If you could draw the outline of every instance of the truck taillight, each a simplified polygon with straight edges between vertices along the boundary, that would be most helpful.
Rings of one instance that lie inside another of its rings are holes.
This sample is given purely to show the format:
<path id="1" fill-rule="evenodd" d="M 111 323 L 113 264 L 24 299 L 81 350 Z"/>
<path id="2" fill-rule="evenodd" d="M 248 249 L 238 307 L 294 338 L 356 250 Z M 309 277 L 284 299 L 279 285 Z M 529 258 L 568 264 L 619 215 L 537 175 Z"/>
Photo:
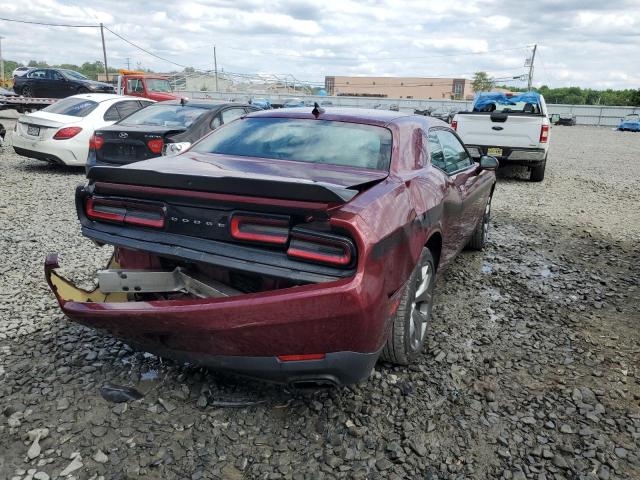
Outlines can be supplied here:
<path id="1" fill-rule="evenodd" d="M 104 143 L 104 139 L 102 136 L 96 135 L 95 134 L 90 137 L 89 144 L 89 148 L 94 150 L 98 150 L 102 147 Z"/>
<path id="2" fill-rule="evenodd" d="M 355 259 L 355 248 L 352 242 L 347 238 L 337 235 L 318 232 L 304 231 L 294 229 L 291 234 L 292 238 L 287 251 L 287 255 L 292 258 L 315 263 L 330 264 L 335 266 L 346 267 L 351 265 Z"/>
<path id="3" fill-rule="evenodd" d="M 163 139 L 152 139 L 147 141 L 147 145 L 149 149 L 152 152 L 156 154 L 161 154 L 163 149 L 164 143 Z"/>
<path id="4" fill-rule="evenodd" d="M 267 243 L 277 245 L 282 245 L 286 244 L 289 238 L 289 217 L 265 217 L 253 216 L 242 214 L 233 214 L 230 221 L 230 233 L 233 238 L 237 240 L 254 242 Z"/>
<path id="5" fill-rule="evenodd" d="M 85 202 L 85 211 L 88 218 L 92 220 L 103 220 L 111 222 L 128 224 L 154 228 L 163 228 L 165 224 L 165 211 L 164 207 L 157 205 L 152 205 L 121 200 L 114 200 L 97 197 L 88 197 Z"/>
<path id="6" fill-rule="evenodd" d="M 540 143 L 548 143 L 549 127 L 548 125 L 542 125 L 541 127 L 540 136 L 540 140 L 539 138 Z"/>
<path id="7" fill-rule="evenodd" d="M 53 139 L 58 140 L 64 140 L 72 138 L 82 131 L 82 127 L 66 127 L 57 131 L 53 137 Z"/>
<path id="8" fill-rule="evenodd" d="M 457 126 L 458 122 L 456 120 L 452 120 L 451 124 L 451 128 L 455 131 L 457 131 Z"/>

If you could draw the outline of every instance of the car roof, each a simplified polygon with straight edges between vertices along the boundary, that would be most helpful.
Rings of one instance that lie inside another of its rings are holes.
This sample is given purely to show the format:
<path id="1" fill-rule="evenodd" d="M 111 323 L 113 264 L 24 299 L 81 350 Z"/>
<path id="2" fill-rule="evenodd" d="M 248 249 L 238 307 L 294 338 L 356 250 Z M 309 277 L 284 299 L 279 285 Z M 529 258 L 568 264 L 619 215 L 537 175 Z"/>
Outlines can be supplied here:
<path id="1" fill-rule="evenodd" d="M 385 125 L 404 118 L 414 117 L 422 122 L 426 121 L 430 124 L 437 125 L 443 124 L 440 120 L 434 119 L 411 113 L 386 110 L 353 108 L 343 107 L 331 107 L 326 109 L 317 118 L 332 121 L 339 121 L 361 123 L 379 125 Z M 297 108 L 287 108 L 272 110 L 265 110 L 249 113 L 248 117 L 314 119 L 316 118 L 312 112 L 313 107 L 301 107 Z"/>
<path id="2" fill-rule="evenodd" d="M 184 106 L 189 106 L 198 108 L 211 109 L 220 107 L 233 106 L 244 107 L 251 106 L 245 103 L 231 102 L 226 102 L 214 100 L 196 99 L 192 100 L 187 100 Z M 174 100 L 168 100 L 157 103 L 160 105 L 180 105 L 182 100 L 176 99 L 172 99 Z"/>
<path id="3" fill-rule="evenodd" d="M 81 99 L 90 100 L 100 103 L 105 101 L 114 100 L 142 100 L 146 102 L 150 102 L 155 103 L 152 99 L 144 98 L 133 96 L 129 96 L 113 94 L 105 93 L 87 93 L 85 94 L 78 94 L 68 98 L 77 98 Z"/>

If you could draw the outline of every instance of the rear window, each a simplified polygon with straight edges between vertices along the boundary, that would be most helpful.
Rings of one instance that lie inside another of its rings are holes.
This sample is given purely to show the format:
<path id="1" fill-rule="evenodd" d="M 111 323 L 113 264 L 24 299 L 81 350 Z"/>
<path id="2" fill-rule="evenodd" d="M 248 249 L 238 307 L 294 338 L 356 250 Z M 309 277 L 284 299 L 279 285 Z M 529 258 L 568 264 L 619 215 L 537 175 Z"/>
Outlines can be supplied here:
<path id="1" fill-rule="evenodd" d="M 215 131 L 192 148 L 195 152 L 255 157 L 347 166 L 383 170 L 388 170 L 391 157 L 392 134 L 388 129 L 376 126 L 334 121 L 281 118 L 244 118 L 231 123 Z"/>
<path id="2" fill-rule="evenodd" d="M 95 109 L 98 105 L 98 103 L 94 101 L 85 99 L 69 97 L 58 101 L 43 109 L 43 111 L 51 113 L 71 116 L 80 117 L 85 117 Z"/>
<path id="3" fill-rule="evenodd" d="M 140 110 L 127 117 L 119 124 L 128 126 L 147 125 L 181 128 L 186 129 L 200 116 L 207 111 L 207 109 L 195 107 L 178 105 L 159 105 L 155 104 Z"/>

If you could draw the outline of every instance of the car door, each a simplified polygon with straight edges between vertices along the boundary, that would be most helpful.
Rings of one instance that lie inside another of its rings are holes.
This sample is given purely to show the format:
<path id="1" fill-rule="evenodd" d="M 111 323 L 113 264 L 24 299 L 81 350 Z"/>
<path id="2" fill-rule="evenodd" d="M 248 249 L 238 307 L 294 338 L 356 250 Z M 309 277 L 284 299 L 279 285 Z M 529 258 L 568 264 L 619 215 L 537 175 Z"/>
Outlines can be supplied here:
<path id="1" fill-rule="evenodd" d="M 444 265 L 448 263 L 464 245 L 464 238 L 465 234 L 463 226 L 463 200 L 461 192 L 457 184 L 459 180 L 456 174 L 450 174 L 447 170 L 443 149 L 435 129 L 428 130 L 426 142 L 428 147 L 431 164 L 438 172 L 443 177 L 446 184 L 446 189 L 443 200 L 443 208 L 441 225 L 442 229 L 443 241 L 441 257 L 441 264 Z"/>
<path id="2" fill-rule="evenodd" d="M 445 129 L 437 129 L 436 133 L 442 146 L 446 170 L 452 179 L 462 198 L 462 218 L 461 231 L 463 235 L 462 248 L 471 236 L 478 222 L 482 217 L 492 182 L 488 175 L 483 173 L 478 163 L 474 162 L 459 138 L 452 131 Z"/>
<path id="3" fill-rule="evenodd" d="M 45 69 L 38 69 L 29 73 L 25 85 L 30 86 L 34 97 L 48 97 L 47 82 L 47 73 Z"/>
<path id="4" fill-rule="evenodd" d="M 55 70 L 48 70 L 48 89 L 49 93 L 48 95 L 54 98 L 63 98 L 74 94 L 72 82 L 68 81 L 61 73 Z"/>
<path id="5" fill-rule="evenodd" d="M 138 96 L 144 96 L 145 92 L 143 83 L 140 78 L 127 78 L 127 95 Z"/>

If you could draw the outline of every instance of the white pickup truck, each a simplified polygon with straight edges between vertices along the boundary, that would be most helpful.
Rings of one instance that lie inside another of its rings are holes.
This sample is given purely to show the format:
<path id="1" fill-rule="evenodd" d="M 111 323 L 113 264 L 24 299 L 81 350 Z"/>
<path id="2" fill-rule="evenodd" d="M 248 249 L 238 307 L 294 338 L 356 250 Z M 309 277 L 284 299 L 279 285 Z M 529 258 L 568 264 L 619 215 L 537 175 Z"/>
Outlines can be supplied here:
<path id="1" fill-rule="evenodd" d="M 530 181 L 541 182 L 544 178 L 549 143 L 550 123 L 544 98 L 536 92 L 514 93 L 483 92 L 478 94 L 474 101 L 473 111 L 456 113 L 451 125 L 457 132 L 473 157 L 478 158 L 483 155 L 495 156 L 502 165 L 507 164 L 523 165 L 530 168 Z"/>

